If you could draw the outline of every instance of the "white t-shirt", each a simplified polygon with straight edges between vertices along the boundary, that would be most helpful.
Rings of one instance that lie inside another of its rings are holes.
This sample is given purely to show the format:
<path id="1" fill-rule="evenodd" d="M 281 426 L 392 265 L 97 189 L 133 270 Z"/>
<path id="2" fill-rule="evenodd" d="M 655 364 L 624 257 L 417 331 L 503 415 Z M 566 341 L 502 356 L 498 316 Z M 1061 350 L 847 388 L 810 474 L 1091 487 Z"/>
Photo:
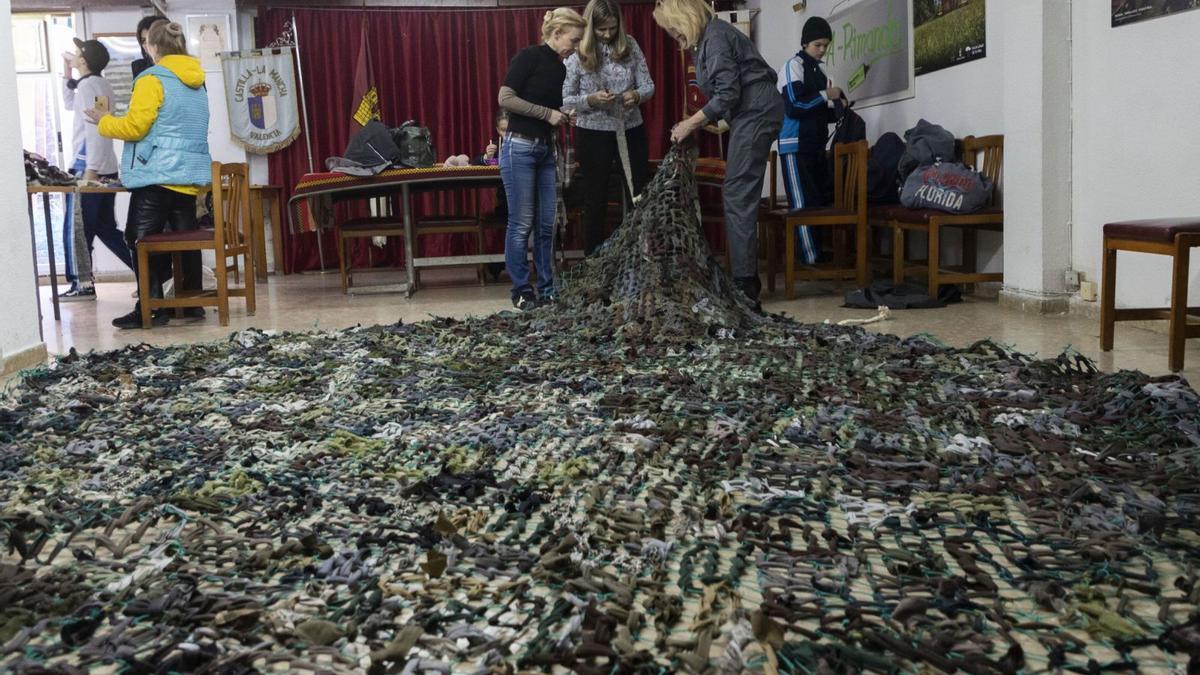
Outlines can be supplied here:
<path id="1" fill-rule="evenodd" d="M 90 122 L 84 114 L 84 110 L 93 107 L 97 96 L 107 96 L 111 107 L 114 103 L 114 94 L 112 86 L 102 76 L 92 75 L 79 80 L 76 89 L 72 90 L 64 84 L 64 102 L 66 109 L 74 112 L 71 165 L 83 154 L 86 158 L 86 169 L 94 171 L 99 175 L 118 173 L 119 164 L 113 148 L 113 140 L 100 135 L 96 124 Z"/>

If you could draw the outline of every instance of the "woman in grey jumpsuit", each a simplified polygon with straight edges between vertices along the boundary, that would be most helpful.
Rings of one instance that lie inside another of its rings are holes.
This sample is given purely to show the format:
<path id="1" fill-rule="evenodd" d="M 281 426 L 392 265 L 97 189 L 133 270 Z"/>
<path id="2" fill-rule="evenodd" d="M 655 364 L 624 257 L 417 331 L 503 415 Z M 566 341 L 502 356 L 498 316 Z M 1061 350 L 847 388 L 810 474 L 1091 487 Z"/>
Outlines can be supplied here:
<path id="1" fill-rule="evenodd" d="M 736 284 L 757 307 L 760 287 L 757 268 L 757 218 L 765 170 L 770 150 L 782 125 L 784 107 L 776 86 L 777 74 L 761 56 L 751 40 L 729 23 L 717 18 L 704 0 L 659 0 L 654 15 L 656 22 L 685 48 L 693 50 L 698 85 L 709 100 L 702 110 L 678 123 L 671 132 L 671 142 L 680 142 L 706 124 L 726 120 L 730 126 L 723 198 L 731 270 Z"/>

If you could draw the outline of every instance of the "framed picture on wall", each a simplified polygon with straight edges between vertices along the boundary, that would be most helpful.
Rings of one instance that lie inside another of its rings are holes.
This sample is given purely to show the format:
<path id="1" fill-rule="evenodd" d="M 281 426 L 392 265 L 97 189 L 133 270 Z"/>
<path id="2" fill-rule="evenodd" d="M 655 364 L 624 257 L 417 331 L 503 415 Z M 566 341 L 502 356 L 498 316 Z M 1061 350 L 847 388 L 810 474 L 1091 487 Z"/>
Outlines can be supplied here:
<path id="1" fill-rule="evenodd" d="M 915 50 L 915 71 L 918 76 L 986 57 L 986 0 L 914 0 L 913 18 Z"/>
<path id="2" fill-rule="evenodd" d="M 110 60 L 103 74 L 114 89 L 114 98 L 111 107 L 115 115 L 124 115 L 128 107 L 132 90 L 132 63 L 141 56 L 140 47 L 135 33 L 97 33 L 93 37 L 103 44 L 108 51 Z"/>
<path id="3" fill-rule="evenodd" d="M 913 26 L 912 20 L 914 0 L 860 0 L 828 17 L 835 36 L 824 57 L 825 69 L 832 81 L 842 88 L 859 109 L 914 97 L 915 91 Z"/>
<path id="4" fill-rule="evenodd" d="M 186 15 L 186 29 L 189 53 L 198 56 L 204 71 L 215 71 L 220 70 L 219 52 L 237 50 L 236 38 L 231 29 L 231 19 L 228 13 L 216 13 L 218 14 Z"/>
<path id="5" fill-rule="evenodd" d="M 1117 27 L 1186 11 L 1200 9 L 1200 0 L 1112 0 L 1112 10 L 1111 27 Z"/>

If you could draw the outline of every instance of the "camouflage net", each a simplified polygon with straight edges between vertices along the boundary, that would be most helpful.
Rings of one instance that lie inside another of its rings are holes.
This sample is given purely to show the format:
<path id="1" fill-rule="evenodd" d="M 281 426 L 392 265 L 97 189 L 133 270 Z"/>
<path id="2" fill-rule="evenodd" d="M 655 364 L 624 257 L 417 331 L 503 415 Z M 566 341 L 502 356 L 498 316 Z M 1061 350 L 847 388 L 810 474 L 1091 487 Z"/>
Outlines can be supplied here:
<path id="1" fill-rule="evenodd" d="M 568 314 L 584 325 L 607 331 L 615 329 L 617 338 L 660 342 L 704 336 L 729 338 L 764 322 L 713 257 L 701 233 L 693 155 L 673 150 L 663 161 L 653 181 L 646 187 L 637 206 L 626 218 L 622 226 L 593 254 L 563 276 L 561 300 Z"/>
<path id="2" fill-rule="evenodd" d="M 221 343 L 72 355 L 29 375 L 0 407 L 0 672 L 508 672 L 549 669 L 594 673 L 675 671 L 837 673 L 874 672 L 1194 672 L 1200 665 L 1200 462 L 1197 394 L 1179 378 L 1099 372 L 1077 355 L 1039 361 L 986 341 L 964 349 L 841 327 L 756 318 L 733 292 L 695 233 L 687 158 L 672 156 L 637 211 L 600 255 L 568 276 L 561 305 L 528 313 L 302 334 L 244 331 Z"/>

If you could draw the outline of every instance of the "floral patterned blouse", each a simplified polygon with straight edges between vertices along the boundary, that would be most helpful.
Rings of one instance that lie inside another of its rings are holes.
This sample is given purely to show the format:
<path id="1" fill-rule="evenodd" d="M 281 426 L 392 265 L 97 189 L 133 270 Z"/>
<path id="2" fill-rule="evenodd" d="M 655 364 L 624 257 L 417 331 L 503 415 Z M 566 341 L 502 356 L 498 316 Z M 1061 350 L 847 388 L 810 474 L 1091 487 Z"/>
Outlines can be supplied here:
<path id="1" fill-rule="evenodd" d="M 629 90 L 635 90 L 640 97 L 639 105 L 652 97 L 655 88 L 649 72 L 644 55 L 636 41 L 629 36 L 630 52 L 624 63 L 611 60 L 612 46 L 602 43 L 597 44 L 600 51 L 600 67 L 594 72 L 585 71 L 580 64 L 578 54 L 574 54 L 566 60 L 567 75 L 563 87 L 563 109 L 574 109 L 577 114 L 576 126 L 595 131 L 615 131 L 620 127 L 621 113 L 624 112 L 624 129 L 631 129 L 643 124 L 643 119 L 638 106 L 622 110 L 620 94 Z M 587 101 L 588 95 L 606 90 L 618 96 L 611 105 L 593 108 Z"/>

